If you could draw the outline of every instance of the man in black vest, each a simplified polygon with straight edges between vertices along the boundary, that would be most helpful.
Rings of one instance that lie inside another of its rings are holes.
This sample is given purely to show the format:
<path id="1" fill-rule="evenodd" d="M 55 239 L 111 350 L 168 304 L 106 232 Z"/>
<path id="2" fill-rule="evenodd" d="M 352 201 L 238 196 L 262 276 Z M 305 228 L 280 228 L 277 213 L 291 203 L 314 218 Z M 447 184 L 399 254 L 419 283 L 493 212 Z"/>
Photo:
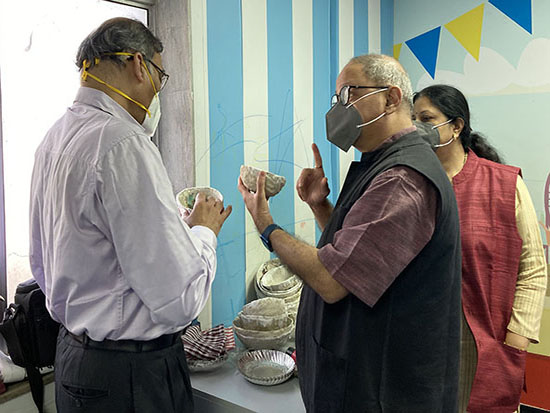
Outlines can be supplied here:
<path id="1" fill-rule="evenodd" d="M 461 262 L 458 215 L 452 187 L 433 150 L 425 139 L 425 128 L 411 122 L 412 92 L 408 76 L 396 59 L 380 55 L 364 55 L 351 59 L 339 75 L 331 108 L 326 116 L 328 140 L 346 152 L 352 146 L 362 152 L 361 162 L 352 162 L 336 205 L 332 206 L 327 199 L 329 190 L 318 148 L 314 145 L 315 168 L 304 169 L 297 182 L 298 195 L 311 207 L 319 227 L 324 231 L 316 248 L 301 242 L 274 224 L 265 195 L 265 173 L 259 175 L 256 194 L 250 193 L 239 179 L 239 189 L 265 245 L 274 251 L 290 269 L 305 281 L 298 313 L 296 333 L 297 360 L 302 396 L 307 410 L 314 412 L 366 412 L 452 413 L 457 411 L 460 322 L 460 280 Z"/>

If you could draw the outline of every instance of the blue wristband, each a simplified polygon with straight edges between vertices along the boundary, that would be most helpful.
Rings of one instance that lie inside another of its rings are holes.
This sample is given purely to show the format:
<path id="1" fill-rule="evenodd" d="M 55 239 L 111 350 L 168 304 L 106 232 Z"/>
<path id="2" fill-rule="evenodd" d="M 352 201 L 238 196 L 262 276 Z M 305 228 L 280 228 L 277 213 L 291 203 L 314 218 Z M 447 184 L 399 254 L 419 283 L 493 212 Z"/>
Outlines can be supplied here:
<path id="1" fill-rule="evenodd" d="M 274 230 L 279 229 L 283 230 L 284 229 L 275 224 L 269 224 L 260 236 L 260 238 L 262 241 L 265 247 L 271 252 L 273 252 L 273 248 L 269 238 L 270 235 Z"/>

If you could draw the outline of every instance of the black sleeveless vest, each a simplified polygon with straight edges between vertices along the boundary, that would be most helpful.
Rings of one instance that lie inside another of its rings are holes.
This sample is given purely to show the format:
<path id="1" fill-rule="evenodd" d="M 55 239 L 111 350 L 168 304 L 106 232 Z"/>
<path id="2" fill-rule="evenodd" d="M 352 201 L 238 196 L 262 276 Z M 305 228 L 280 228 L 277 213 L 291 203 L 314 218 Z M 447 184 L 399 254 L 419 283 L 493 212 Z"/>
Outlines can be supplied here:
<path id="1" fill-rule="evenodd" d="M 351 293 L 337 303 L 327 304 L 310 287 L 304 286 L 297 318 L 296 339 L 298 370 L 302 395 L 307 410 L 311 412 L 363 412 L 452 413 L 457 411 L 459 365 L 461 262 L 458 213 L 452 187 L 434 152 L 417 131 L 400 138 L 390 146 L 363 155 L 360 162 L 352 163 L 332 215 L 318 243 L 318 248 L 332 241 L 334 235 L 342 226 L 346 214 L 377 175 L 390 168 L 400 165 L 413 168 L 432 182 L 439 192 L 439 206 L 434 233 L 431 239 L 419 254 L 395 280 L 372 308 L 361 301 Z M 392 249 L 385 252 L 391 260 Z"/>

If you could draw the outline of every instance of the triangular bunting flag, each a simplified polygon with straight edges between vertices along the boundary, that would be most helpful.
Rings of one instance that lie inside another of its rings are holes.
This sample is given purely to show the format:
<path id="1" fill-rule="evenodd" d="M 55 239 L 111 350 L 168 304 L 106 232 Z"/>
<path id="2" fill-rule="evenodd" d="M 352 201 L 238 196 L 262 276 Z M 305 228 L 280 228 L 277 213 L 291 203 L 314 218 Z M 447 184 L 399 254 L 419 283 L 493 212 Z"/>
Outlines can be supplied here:
<path id="1" fill-rule="evenodd" d="M 449 31 L 470 54 L 479 62 L 479 56 L 481 39 L 484 4 L 481 5 L 464 14 L 448 23 L 445 26 Z"/>
<path id="2" fill-rule="evenodd" d="M 438 27 L 420 35 L 405 42 L 410 49 L 433 79 L 434 78 L 440 37 L 441 26 Z"/>
<path id="3" fill-rule="evenodd" d="M 402 43 L 398 43 L 400 44 L 395 44 L 393 47 L 393 55 L 395 59 L 399 60 L 400 53 L 401 51 Z"/>
<path id="4" fill-rule="evenodd" d="M 523 28 L 529 33 L 532 34 L 532 11 L 531 0 L 489 0 L 489 3 L 493 4 L 497 8 L 503 13 Z"/>

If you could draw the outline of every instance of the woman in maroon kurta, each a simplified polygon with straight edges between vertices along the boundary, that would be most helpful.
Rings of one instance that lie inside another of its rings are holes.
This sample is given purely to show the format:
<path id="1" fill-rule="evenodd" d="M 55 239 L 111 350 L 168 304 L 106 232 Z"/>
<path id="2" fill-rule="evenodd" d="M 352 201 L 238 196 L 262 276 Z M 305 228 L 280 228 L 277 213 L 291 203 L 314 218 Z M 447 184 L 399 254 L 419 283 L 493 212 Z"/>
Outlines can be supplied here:
<path id="1" fill-rule="evenodd" d="M 418 120 L 431 123 L 439 129 L 441 140 L 437 154 L 453 184 L 459 210 L 462 245 L 462 296 L 464 317 L 462 326 L 460 394 L 460 412 L 498 413 L 513 412 L 517 409 L 524 381 L 526 350 L 529 341 L 537 342 L 546 284 L 546 270 L 542 245 L 533 206 L 518 168 L 501 164 L 498 154 L 483 138 L 471 130 L 468 104 L 462 93 L 451 86 L 437 85 L 425 88 L 414 97 L 414 117 Z"/>

